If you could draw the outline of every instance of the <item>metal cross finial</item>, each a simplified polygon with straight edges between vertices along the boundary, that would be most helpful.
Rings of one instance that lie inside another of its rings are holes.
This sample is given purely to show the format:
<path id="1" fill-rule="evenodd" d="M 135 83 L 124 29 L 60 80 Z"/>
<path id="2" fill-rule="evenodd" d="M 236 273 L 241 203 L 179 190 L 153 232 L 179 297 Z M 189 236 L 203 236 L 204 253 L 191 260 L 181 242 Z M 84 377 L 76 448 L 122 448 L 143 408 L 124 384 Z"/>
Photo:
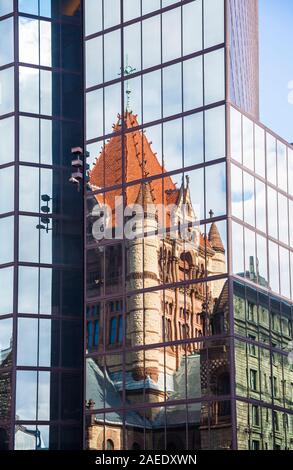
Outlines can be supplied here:
<path id="1" fill-rule="evenodd" d="M 209 212 L 210 218 L 213 218 L 214 217 L 214 213 L 212 209 L 211 208 Z"/>
<path id="2" fill-rule="evenodd" d="M 126 55 L 126 63 L 124 68 L 123 73 L 125 76 L 128 76 L 132 73 L 136 71 L 136 68 L 134 68 L 128 64 L 128 55 Z M 126 84 L 126 93 L 127 97 L 126 106 L 126 111 L 130 111 L 129 106 L 130 108 L 130 99 L 131 91 L 129 87 L 129 82 L 127 79 Z"/>

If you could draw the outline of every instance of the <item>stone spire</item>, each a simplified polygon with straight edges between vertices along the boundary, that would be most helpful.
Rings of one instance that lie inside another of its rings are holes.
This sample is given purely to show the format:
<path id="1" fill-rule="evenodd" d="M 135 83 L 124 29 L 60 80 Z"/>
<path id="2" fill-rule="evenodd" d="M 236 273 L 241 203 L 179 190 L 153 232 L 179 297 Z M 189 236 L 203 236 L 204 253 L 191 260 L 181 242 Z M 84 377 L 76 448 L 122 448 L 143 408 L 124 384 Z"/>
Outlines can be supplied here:
<path id="1" fill-rule="evenodd" d="M 225 249 L 219 232 L 216 224 L 214 223 L 212 223 L 211 227 L 209 232 L 208 239 L 213 249 L 218 252 L 225 253 Z"/>

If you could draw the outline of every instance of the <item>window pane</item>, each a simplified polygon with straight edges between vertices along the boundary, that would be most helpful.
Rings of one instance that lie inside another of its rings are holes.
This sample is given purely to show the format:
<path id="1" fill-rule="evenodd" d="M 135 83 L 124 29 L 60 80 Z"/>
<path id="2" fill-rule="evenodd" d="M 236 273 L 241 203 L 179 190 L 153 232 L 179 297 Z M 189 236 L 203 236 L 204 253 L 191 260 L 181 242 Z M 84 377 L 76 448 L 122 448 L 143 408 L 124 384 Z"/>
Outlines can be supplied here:
<path id="1" fill-rule="evenodd" d="M 157 65 L 161 62 L 161 49 L 160 45 L 161 41 L 161 27 L 160 16 L 155 16 L 142 22 L 142 31 L 143 63 L 143 69 Z M 154 49 L 153 44 L 157 44 Z"/>
<path id="2" fill-rule="evenodd" d="M 200 107 L 203 105 L 203 80 L 202 57 L 199 57 L 183 62 L 183 89 L 184 111 L 186 111 Z"/>
<path id="3" fill-rule="evenodd" d="M 269 271 L 270 283 L 270 287 L 274 292 L 279 293 L 279 262 L 278 249 L 278 245 L 272 242 L 269 242 Z"/>
<path id="4" fill-rule="evenodd" d="M 4 319 L 0 320 L 0 367 L 4 367 L 5 362 L 12 350 L 12 346 L 13 324 L 12 318 L 7 318 L 9 319 Z"/>
<path id="5" fill-rule="evenodd" d="M 183 166 L 182 161 L 182 118 L 164 123 L 163 128 L 163 164 L 166 171 L 171 171 L 175 169 L 181 168 Z"/>
<path id="6" fill-rule="evenodd" d="M 253 141 L 254 143 L 253 132 L 253 122 L 249 119 L 244 116 L 243 117 L 243 165 L 252 170 L 254 170 L 254 146 Z"/>
<path id="7" fill-rule="evenodd" d="M 197 164 L 202 163 L 204 158 L 203 154 L 204 150 L 203 137 L 203 113 L 198 113 L 191 115 L 184 118 L 184 166 L 186 167 Z"/>
<path id="8" fill-rule="evenodd" d="M 205 105 L 220 101 L 225 99 L 225 78 L 224 55 L 224 51 L 225 50 L 221 49 L 214 52 L 205 55 L 204 58 L 205 79 L 204 83 L 205 93 Z"/>
<path id="9" fill-rule="evenodd" d="M 255 169 L 256 173 L 263 177 L 265 177 L 265 134 L 264 130 L 260 127 L 256 125 L 255 126 Z"/>
<path id="10" fill-rule="evenodd" d="M 19 135 L 20 143 L 19 141 L 20 149 L 20 160 L 28 162 L 39 163 L 39 120 L 37 119 L 26 117 L 21 116 L 19 122 L 20 130 L 19 128 L 20 137 Z M 27 183 L 29 184 L 29 180 Z"/>
<path id="11" fill-rule="evenodd" d="M 25 112 L 39 114 L 39 71 L 35 69 L 24 67 L 19 67 L 20 97 L 19 96 L 20 103 L 20 111 Z"/>
<path id="12" fill-rule="evenodd" d="M 244 270 L 244 242 L 243 227 L 240 225 L 233 222 L 232 225 L 232 232 L 233 254 L 232 258 L 233 262 L 233 273 L 243 276 Z"/>
<path id="13" fill-rule="evenodd" d="M 290 298 L 290 276 L 289 255 L 289 251 L 282 247 L 280 247 L 280 273 L 281 295 L 286 296 L 284 297 Z"/>
<path id="14" fill-rule="evenodd" d="M 104 38 L 104 80 L 107 81 L 117 79 L 121 73 L 121 34 L 120 29 L 112 32 L 105 35 Z"/>
<path id="15" fill-rule="evenodd" d="M 182 93 L 181 89 L 182 85 L 181 78 L 181 64 L 177 64 L 172 66 L 164 68 L 163 71 L 163 111 L 164 117 L 182 112 Z"/>
<path id="16" fill-rule="evenodd" d="M 19 191 L 19 203 L 21 211 L 32 212 L 39 212 L 40 206 L 40 199 L 39 176 L 39 168 L 23 166 L 20 166 Z"/>
<path id="17" fill-rule="evenodd" d="M 230 112 L 231 132 L 231 157 L 236 160 L 240 163 L 242 163 L 242 114 L 235 109 L 236 108 L 230 107 Z"/>
<path id="18" fill-rule="evenodd" d="M 38 0 L 19 0 L 19 11 L 23 13 L 33 14 L 34 15 L 38 15 Z"/>
<path id="19" fill-rule="evenodd" d="M 16 396 L 16 415 L 18 419 L 23 420 L 36 420 L 37 404 L 37 372 L 33 371 L 17 371 Z"/>
<path id="20" fill-rule="evenodd" d="M 213 211 L 213 216 L 217 217 L 226 214 L 226 167 L 225 162 L 221 164 L 208 166 L 205 170 L 205 175 L 206 180 L 205 184 L 206 192 L 206 218 L 210 218 L 210 211 Z"/>
<path id="21" fill-rule="evenodd" d="M 254 181 L 254 177 L 249 174 L 245 172 L 243 172 L 244 196 L 244 220 L 246 223 L 250 225 L 255 226 L 255 196 Z"/>
<path id="22" fill-rule="evenodd" d="M 14 116 L 9 118 L 0 120 L 0 138 L 1 142 L 0 161 L 0 165 L 14 161 L 15 158 L 14 153 Z"/>
<path id="23" fill-rule="evenodd" d="M 141 11 L 140 6 L 140 2 L 133 2 L 133 0 L 123 0 L 123 12 L 124 22 L 128 21 L 139 16 L 140 16 Z"/>
<path id="24" fill-rule="evenodd" d="M 224 12 L 224 0 L 204 0 L 204 47 L 207 48 L 224 42 L 224 27 L 225 23 Z"/>
<path id="25" fill-rule="evenodd" d="M 232 215 L 243 221 L 243 189 L 242 170 L 235 165 L 231 165 L 231 185 L 232 207 Z"/>
<path id="26" fill-rule="evenodd" d="M 105 29 L 120 23 L 121 18 L 120 13 L 120 0 L 106 0 L 108 1 L 104 1 L 104 27 Z"/>
<path id="27" fill-rule="evenodd" d="M 127 68 L 130 73 L 134 68 L 136 72 L 141 70 L 141 26 L 140 22 L 139 22 L 125 28 L 124 29 L 124 62 L 125 72 Z"/>
<path id="28" fill-rule="evenodd" d="M 209 110 L 205 112 L 205 160 L 208 161 L 213 160 L 219 158 L 224 158 L 226 154 L 225 141 L 226 143 L 225 131 L 226 133 L 225 118 L 225 108 L 221 106 Z"/>
<path id="29" fill-rule="evenodd" d="M 31 319 L 18 318 L 18 329 L 17 352 L 17 366 L 37 366 L 38 358 L 38 319 Z"/>
<path id="30" fill-rule="evenodd" d="M 267 190 L 268 192 L 268 234 L 272 237 L 278 239 L 278 220 L 277 213 L 278 215 L 277 196 L 277 192 L 271 188 L 269 186 Z"/>
<path id="31" fill-rule="evenodd" d="M 260 181 L 256 179 L 255 178 L 255 182 L 256 188 L 255 186 L 256 200 L 256 225 L 257 229 L 262 230 L 260 231 L 266 232 L 266 191 L 265 184 Z"/>
<path id="32" fill-rule="evenodd" d="M 97 84 L 102 83 L 103 79 L 103 54 L 102 41 L 102 37 L 98 37 L 86 42 L 86 88 L 93 86 Z"/>
<path id="33" fill-rule="evenodd" d="M 12 12 L 13 10 L 13 0 L 1 0 L 0 5 L 0 16 L 3 16 Z"/>
<path id="34" fill-rule="evenodd" d="M 85 31 L 86 35 L 89 35 L 99 31 L 102 29 L 102 0 L 85 0 Z"/>
<path id="35" fill-rule="evenodd" d="M 183 6 L 183 55 L 187 55 L 202 49 L 202 0 L 198 0 Z"/>
<path id="36" fill-rule="evenodd" d="M 267 240 L 259 235 L 257 235 L 257 264 L 258 284 L 259 284 L 265 287 L 267 287 L 268 283 L 268 279 L 267 258 Z"/>
<path id="37" fill-rule="evenodd" d="M 181 56 L 181 8 L 177 8 L 166 12 L 162 15 L 162 24 L 163 58 L 163 62 L 166 62 Z"/>
<path id="38" fill-rule="evenodd" d="M 25 63 L 39 65 L 39 20 L 21 17 L 19 19 L 19 61 Z"/>
<path id="39" fill-rule="evenodd" d="M 38 218 L 23 216 L 19 216 L 19 260 L 23 262 L 30 262 L 39 263 L 39 234 L 40 230 L 37 229 L 37 225 L 39 221 Z"/>
<path id="40" fill-rule="evenodd" d="M 0 269 L 0 283 L 2 295 L 0 297 L 0 314 L 5 315 L 13 313 L 13 275 L 14 271 L 12 267 L 8 268 Z"/>
<path id="41" fill-rule="evenodd" d="M 38 268 L 28 267 L 20 267 L 19 270 L 18 300 L 18 312 L 23 313 L 38 314 Z M 29 284 L 30 289 L 26 289 Z"/>
<path id="42" fill-rule="evenodd" d="M 272 135 L 267 133 L 267 177 L 269 181 L 270 182 L 276 186 L 276 140 Z"/>
<path id="43" fill-rule="evenodd" d="M 13 18 L 9 18 L 0 22 L 0 35 L 1 39 L 0 46 L 0 66 L 2 66 L 13 62 L 14 57 L 13 46 Z"/>
<path id="44" fill-rule="evenodd" d="M 0 264 L 3 264 L 13 262 L 14 258 L 14 217 L 10 217 L 6 218 L 0 218 L 0 238 L 1 242 L 0 247 Z"/>
<path id="45" fill-rule="evenodd" d="M 143 75 L 143 117 L 144 123 L 159 119 L 161 118 L 161 72 L 159 71 L 150 73 Z"/>
<path id="46" fill-rule="evenodd" d="M 103 135 L 103 90 L 96 90 L 86 94 L 86 102 L 87 124 L 87 140 L 89 140 L 97 137 Z"/>
<path id="47" fill-rule="evenodd" d="M 288 190 L 287 181 L 288 177 L 287 166 L 287 153 L 286 146 L 282 143 L 278 141 L 277 144 L 277 159 L 278 165 L 277 163 L 278 177 L 278 187 L 282 189 L 283 191 L 287 192 Z"/>
<path id="48" fill-rule="evenodd" d="M 14 68 L 8 68 L 0 71 L 0 116 L 14 111 Z"/>
<path id="49" fill-rule="evenodd" d="M 155 11 L 159 9 L 161 5 L 159 4 L 161 3 L 160 0 L 142 0 L 142 13 L 143 15 L 153 11 Z"/>
<path id="50" fill-rule="evenodd" d="M 0 214 L 10 212 L 14 210 L 14 166 L 10 166 L 12 167 L 7 167 L 0 170 Z"/>
<path id="51" fill-rule="evenodd" d="M 288 199 L 284 196 L 279 193 L 278 194 L 278 213 L 279 221 L 278 225 L 279 229 L 279 240 L 284 243 L 288 245 L 289 232 L 288 221 L 289 220 L 288 213 Z"/>

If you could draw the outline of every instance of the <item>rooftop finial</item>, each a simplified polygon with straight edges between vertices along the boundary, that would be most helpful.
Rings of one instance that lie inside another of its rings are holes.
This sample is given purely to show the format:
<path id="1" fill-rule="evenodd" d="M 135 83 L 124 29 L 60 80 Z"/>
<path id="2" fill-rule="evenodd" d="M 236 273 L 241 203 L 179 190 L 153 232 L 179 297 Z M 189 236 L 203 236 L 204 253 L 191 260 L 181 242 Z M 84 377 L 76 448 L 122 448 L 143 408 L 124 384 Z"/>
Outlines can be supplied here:
<path id="1" fill-rule="evenodd" d="M 126 61 L 125 66 L 123 72 L 124 75 L 127 76 L 136 71 L 136 69 L 129 65 L 128 62 L 128 55 L 126 55 Z M 127 97 L 126 104 L 126 111 L 129 112 L 130 112 L 130 99 L 131 91 L 129 87 L 129 82 L 127 79 L 126 84 L 126 93 Z"/>

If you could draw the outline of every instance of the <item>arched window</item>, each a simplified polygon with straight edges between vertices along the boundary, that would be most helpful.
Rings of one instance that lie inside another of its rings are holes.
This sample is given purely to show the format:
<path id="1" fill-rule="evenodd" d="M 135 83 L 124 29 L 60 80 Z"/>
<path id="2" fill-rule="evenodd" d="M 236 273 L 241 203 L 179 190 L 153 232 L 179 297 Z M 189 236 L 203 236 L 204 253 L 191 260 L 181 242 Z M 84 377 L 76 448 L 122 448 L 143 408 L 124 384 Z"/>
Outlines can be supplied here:
<path id="1" fill-rule="evenodd" d="M 106 450 L 114 450 L 114 444 L 112 440 L 110 439 L 107 440 Z"/>

